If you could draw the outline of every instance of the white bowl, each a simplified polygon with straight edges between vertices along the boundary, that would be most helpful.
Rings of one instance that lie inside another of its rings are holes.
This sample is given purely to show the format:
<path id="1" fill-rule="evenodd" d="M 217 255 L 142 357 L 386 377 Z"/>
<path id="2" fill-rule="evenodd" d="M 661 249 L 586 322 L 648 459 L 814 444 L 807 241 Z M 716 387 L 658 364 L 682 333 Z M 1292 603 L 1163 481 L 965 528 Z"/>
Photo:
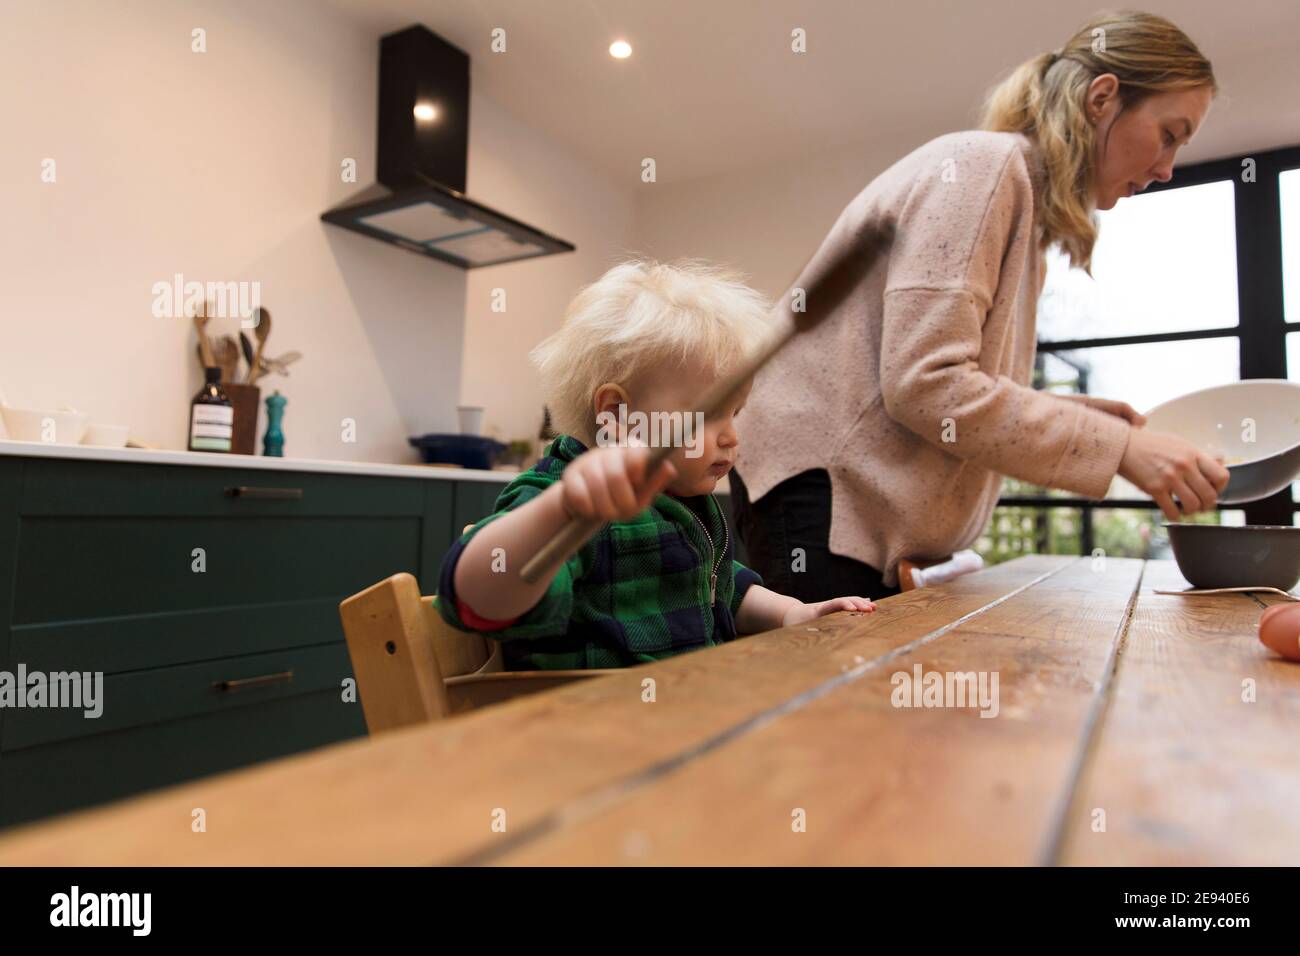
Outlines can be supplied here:
<path id="1" fill-rule="evenodd" d="M 1195 391 L 1157 406 L 1147 413 L 1147 428 L 1180 437 L 1225 462 L 1230 474 L 1229 485 L 1219 497 L 1220 504 L 1236 504 L 1261 499 L 1282 490 L 1300 475 L 1300 383 L 1276 379 L 1254 379 Z"/>
<path id="2" fill-rule="evenodd" d="M 11 440 L 61 444 L 78 444 L 84 436 L 90 416 L 82 412 L 24 409 L 0 405 L 0 413 L 3 417 L 8 436 Z"/>
<path id="3" fill-rule="evenodd" d="M 129 434 L 129 426 L 121 425 L 90 423 L 81 441 L 85 445 L 118 448 L 125 447 Z"/>

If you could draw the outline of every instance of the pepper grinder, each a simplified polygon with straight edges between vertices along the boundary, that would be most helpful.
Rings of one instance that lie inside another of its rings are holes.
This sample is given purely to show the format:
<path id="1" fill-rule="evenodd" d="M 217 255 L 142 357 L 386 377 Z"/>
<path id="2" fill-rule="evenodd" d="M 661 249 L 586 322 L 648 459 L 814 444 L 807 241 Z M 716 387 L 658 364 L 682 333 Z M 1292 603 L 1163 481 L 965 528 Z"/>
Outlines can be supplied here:
<path id="1" fill-rule="evenodd" d="M 280 426 L 287 401 L 277 390 L 264 401 L 267 407 L 268 423 L 264 438 L 264 456 L 275 457 L 283 457 L 284 436 Z"/>

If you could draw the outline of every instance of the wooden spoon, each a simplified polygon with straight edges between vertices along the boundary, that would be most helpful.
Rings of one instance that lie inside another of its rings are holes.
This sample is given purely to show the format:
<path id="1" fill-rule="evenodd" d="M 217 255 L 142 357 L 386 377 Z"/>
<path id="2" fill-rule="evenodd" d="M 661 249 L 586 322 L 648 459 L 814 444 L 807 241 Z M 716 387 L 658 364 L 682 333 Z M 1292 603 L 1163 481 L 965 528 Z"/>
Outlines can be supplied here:
<path id="1" fill-rule="evenodd" d="M 240 346 L 245 363 L 247 364 L 248 370 L 245 374 L 245 383 L 247 383 L 254 367 L 254 348 L 248 336 L 243 331 L 239 331 L 239 336 Z"/>
<path id="2" fill-rule="evenodd" d="M 743 366 L 726 378 L 717 380 L 698 400 L 697 407 L 706 421 L 716 416 L 730 398 L 770 360 L 791 339 L 814 328 L 835 311 L 853 286 L 856 277 L 864 274 L 895 238 L 892 222 L 868 226 L 853 237 L 855 249 L 852 254 L 820 266 L 820 270 L 805 275 L 807 265 L 798 278 L 806 291 L 804 311 L 790 310 L 781 322 L 768 331 L 761 345 Z M 599 519 L 573 517 L 521 567 L 520 576 L 525 582 L 534 583 L 552 572 L 605 524 Z M 663 444 L 651 450 L 644 472 L 647 477 L 657 475 L 661 465 L 675 450 L 669 444 Z"/>
<path id="3" fill-rule="evenodd" d="M 246 383 L 253 384 L 263 374 L 261 365 L 265 344 L 271 331 L 271 315 L 268 309 L 258 307 L 254 313 L 257 320 L 254 332 L 257 343 L 254 359 L 251 365 Z"/>
<path id="4" fill-rule="evenodd" d="M 208 320 L 207 309 L 206 303 L 201 312 L 197 312 L 192 319 L 197 333 L 201 360 L 206 368 L 215 366 L 213 353 L 205 331 Z"/>
<path id="5" fill-rule="evenodd" d="M 235 384 L 240 356 L 240 347 L 233 337 L 226 335 L 218 339 L 215 344 L 214 357 L 217 364 L 222 370 L 222 381 L 227 384 Z"/>

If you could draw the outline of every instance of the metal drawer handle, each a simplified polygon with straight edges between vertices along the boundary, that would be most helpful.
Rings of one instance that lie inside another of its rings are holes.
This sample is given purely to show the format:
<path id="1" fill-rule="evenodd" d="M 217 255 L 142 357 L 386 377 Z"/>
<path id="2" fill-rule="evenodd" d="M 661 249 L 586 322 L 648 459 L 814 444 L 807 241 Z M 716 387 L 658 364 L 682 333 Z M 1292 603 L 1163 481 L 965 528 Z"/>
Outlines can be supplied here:
<path id="1" fill-rule="evenodd" d="M 294 678 L 292 670 L 250 678 L 230 680 L 221 680 L 212 682 L 214 689 L 224 692 L 232 692 L 256 687 L 289 682 Z"/>
<path id="2" fill-rule="evenodd" d="M 227 496 L 235 498 L 269 499 L 280 500 L 300 500 L 305 496 L 302 488 L 243 486 L 234 486 L 226 489 Z"/>

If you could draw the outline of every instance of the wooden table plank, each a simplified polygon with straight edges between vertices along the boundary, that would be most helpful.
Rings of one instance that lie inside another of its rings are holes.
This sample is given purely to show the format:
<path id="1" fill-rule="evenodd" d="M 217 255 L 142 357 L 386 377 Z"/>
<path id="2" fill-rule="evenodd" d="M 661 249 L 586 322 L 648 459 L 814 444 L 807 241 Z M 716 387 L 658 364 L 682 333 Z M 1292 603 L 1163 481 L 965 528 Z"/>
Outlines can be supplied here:
<path id="1" fill-rule="evenodd" d="M 628 799 L 498 857 L 496 862 L 515 864 L 1032 864 L 1052 845 L 1088 724 L 1101 699 L 1125 616 L 1136 594 L 1143 562 L 1110 558 L 1099 568 L 1086 559 L 880 667 L 864 667 L 859 678 L 638 791 Z M 995 718 L 981 718 L 975 709 L 906 709 L 893 706 L 893 673 L 911 672 L 918 663 L 924 672 L 997 671 L 1001 709 Z M 806 813 L 807 832 L 795 832 L 791 822 L 797 809 Z"/>
<path id="2" fill-rule="evenodd" d="M 14 832 L 0 841 L 0 864 L 413 864 L 467 860 L 565 825 L 570 806 L 593 799 L 621 799 L 668 769 L 728 746 L 735 729 L 776 717 L 790 701 L 1044 578 L 1049 581 L 1073 560 L 1034 556 L 962 578 L 948 585 L 891 598 L 873 615 L 836 614 L 811 626 L 783 629 L 443 722 L 335 747 L 198 782 Z M 191 812 L 198 807 L 206 812 L 207 832 L 191 833 Z M 642 681 L 656 680 L 657 702 L 642 702 Z M 506 810 L 506 832 L 492 830 L 497 808 Z"/>
<path id="3" fill-rule="evenodd" d="M 1114 690 L 1070 820 L 1063 861 L 1070 864 L 1235 865 L 1297 865 L 1300 856 L 1300 665 L 1279 659 L 1258 641 L 1257 624 L 1264 605 L 1286 600 L 1276 597 L 1261 602 L 1248 595 L 1172 596 L 1153 594 L 1152 589 L 1181 589 L 1189 587 L 1171 562 L 1152 562 L 1128 633 Z M 1243 680 L 1255 681 L 1256 703 L 1243 702 Z M 1094 809 L 1105 810 L 1105 832 L 1093 831 Z"/>

